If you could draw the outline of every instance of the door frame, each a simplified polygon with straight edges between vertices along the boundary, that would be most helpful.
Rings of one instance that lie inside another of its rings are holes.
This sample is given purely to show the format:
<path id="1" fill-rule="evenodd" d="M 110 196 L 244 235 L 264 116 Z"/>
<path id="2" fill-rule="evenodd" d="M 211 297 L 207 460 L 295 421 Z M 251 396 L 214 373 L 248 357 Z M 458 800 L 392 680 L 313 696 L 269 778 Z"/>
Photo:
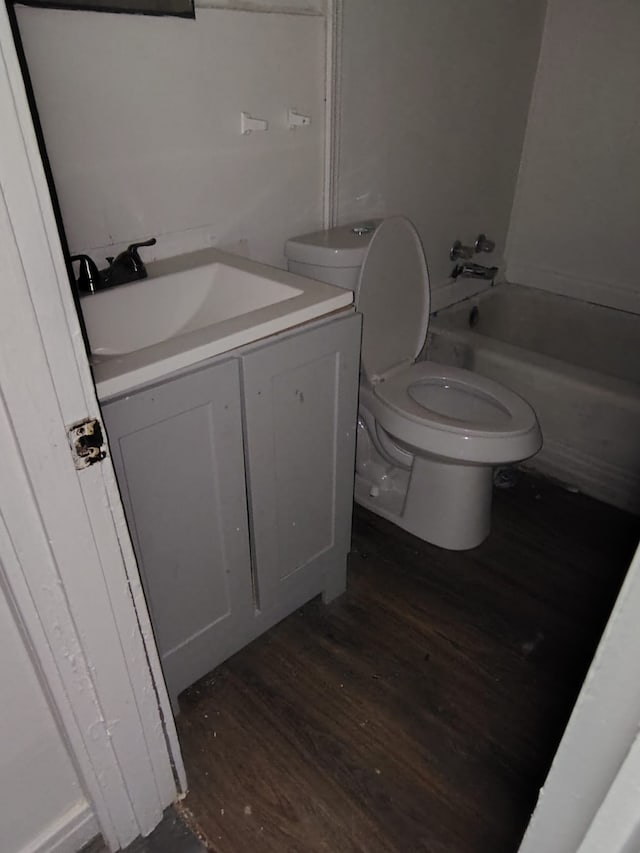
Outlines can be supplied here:
<path id="1" fill-rule="evenodd" d="M 0 151 L 0 266 L 2 278 L 0 329 L 0 580 L 106 843 L 115 850 L 150 832 L 161 819 L 163 810 L 187 788 L 177 735 L 110 458 L 78 472 L 73 463 L 66 430 L 74 422 L 101 417 L 70 286 L 54 213 L 6 8 L 3 3 L 0 13 L 0 114 L 4 123 Z"/>
<path id="2" fill-rule="evenodd" d="M 327 229 L 336 226 L 338 219 L 338 187 L 341 117 L 340 107 L 341 101 L 341 88 L 343 11 L 343 0 L 325 0 L 326 5 L 325 18 L 325 78 L 324 82 L 325 98 L 324 123 L 324 169 L 323 192 L 323 228 Z"/>

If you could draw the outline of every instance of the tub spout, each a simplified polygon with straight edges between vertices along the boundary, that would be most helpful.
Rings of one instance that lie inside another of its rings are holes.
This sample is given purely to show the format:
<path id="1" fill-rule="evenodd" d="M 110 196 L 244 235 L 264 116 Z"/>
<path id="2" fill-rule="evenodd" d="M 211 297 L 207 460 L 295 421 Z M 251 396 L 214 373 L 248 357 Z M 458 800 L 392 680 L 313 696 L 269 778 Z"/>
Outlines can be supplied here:
<path id="1" fill-rule="evenodd" d="M 462 277 L 476 278 L 488 280 L 493 280 L 498 272 L 498 267 L 494 266 L 490 267 L 471 262 L 467 262 L 455 266 L 451 273 L 451 278 L 456 279 Z"/>

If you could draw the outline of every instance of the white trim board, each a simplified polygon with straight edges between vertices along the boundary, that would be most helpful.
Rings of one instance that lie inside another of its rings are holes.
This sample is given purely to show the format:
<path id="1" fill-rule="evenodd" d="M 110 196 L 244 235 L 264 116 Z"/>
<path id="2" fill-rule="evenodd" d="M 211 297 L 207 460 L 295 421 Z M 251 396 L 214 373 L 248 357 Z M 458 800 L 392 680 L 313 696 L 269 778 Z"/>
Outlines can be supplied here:
<path id="1" fill-rule="evenodd" d="M 341 64 L 343 17 L 343 0 L 326 0 L 327 6 L 325 28 L 325 111 L 324 172 L 323 227 L 327 229 L 333 227 L 337 221 L 339 145 L 340 133 L 340 108 Z"/>
<path id="2" fill-rule="evenodd" d="M 631 468 L 607 463 L 603 459 L 598 459 L 567 443 L 556 440 L 545 438 L 542 450 L 535 456 L 523 463 L 523 467 L 576 488 L 585 494 L 629 512 L 640 515 L 640 475 Z"/>
<path id="3" fill-rule="evenodd" d="M 583 840 L 577 853 L 605 853 L 610 850 L 622 850 L 626 853 L 634 853 L 640 849 L 640 813 L 638 809 L 638 791 L 640 787 L 640 734 L 635 739 L 610 789 Z"/>
<path id="4" fill-rule="evenodd" d="M 75 472 L 67 443 L 66 425 L 100 414 L 70 289 L 50 198 L 5 6 L 0 11 L 0 111 L 3 117 L 3 144 L 0 150 L 0 264 L 3 271 L 3 310 L 0 314 L 0 460 L 2 471 L 0 562 L 4 568 L 3 581 L 38 668 L 40 676 L 106 840 L 114 850 L 151 831 L 186 783 L 174 724 L 110 460 L 81 472 Z"/>

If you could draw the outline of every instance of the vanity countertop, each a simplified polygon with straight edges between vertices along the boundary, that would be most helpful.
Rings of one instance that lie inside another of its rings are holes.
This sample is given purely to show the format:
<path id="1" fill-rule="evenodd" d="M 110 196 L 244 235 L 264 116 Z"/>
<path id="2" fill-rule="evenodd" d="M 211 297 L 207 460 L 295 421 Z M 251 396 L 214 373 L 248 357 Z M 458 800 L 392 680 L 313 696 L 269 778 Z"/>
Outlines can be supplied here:
<path id="1" fill-rule="evenodd" d="M 226 352 L 335 312 L 353 307 L 353 292 L 211 248 L 148 264 L 148 278 L 83 296 L 81 306 L 91 347 L 91 361 L 99 399 L 103 400 Z"/>

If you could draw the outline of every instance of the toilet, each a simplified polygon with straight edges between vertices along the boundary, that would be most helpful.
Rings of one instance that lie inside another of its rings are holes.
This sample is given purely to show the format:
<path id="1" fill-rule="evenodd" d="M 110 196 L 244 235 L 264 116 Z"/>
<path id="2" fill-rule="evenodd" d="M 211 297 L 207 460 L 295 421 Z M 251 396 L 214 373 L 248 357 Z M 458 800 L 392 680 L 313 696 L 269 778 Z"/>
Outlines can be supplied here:
<path id="1" fill-rule="evenodd" d="M 425 255 L 416 229 L 407 218 L 399 216 L 390 219 L 360 223 L 302 235 L 287 241 L 285 251 L 290 271 L 353 290 L 356 306 L 363 316 L 355 491 L 355 501 L 424 540 L 450 550 L 467 550 L 480 544 L 490 533 L 493 467 L 522 461 L 537 453 L 543 441 L 534 410 L 525 400 L 495 381 L 468 370 L 417 359 L 425 343 L 429 320 L 430 286 Z"/>

